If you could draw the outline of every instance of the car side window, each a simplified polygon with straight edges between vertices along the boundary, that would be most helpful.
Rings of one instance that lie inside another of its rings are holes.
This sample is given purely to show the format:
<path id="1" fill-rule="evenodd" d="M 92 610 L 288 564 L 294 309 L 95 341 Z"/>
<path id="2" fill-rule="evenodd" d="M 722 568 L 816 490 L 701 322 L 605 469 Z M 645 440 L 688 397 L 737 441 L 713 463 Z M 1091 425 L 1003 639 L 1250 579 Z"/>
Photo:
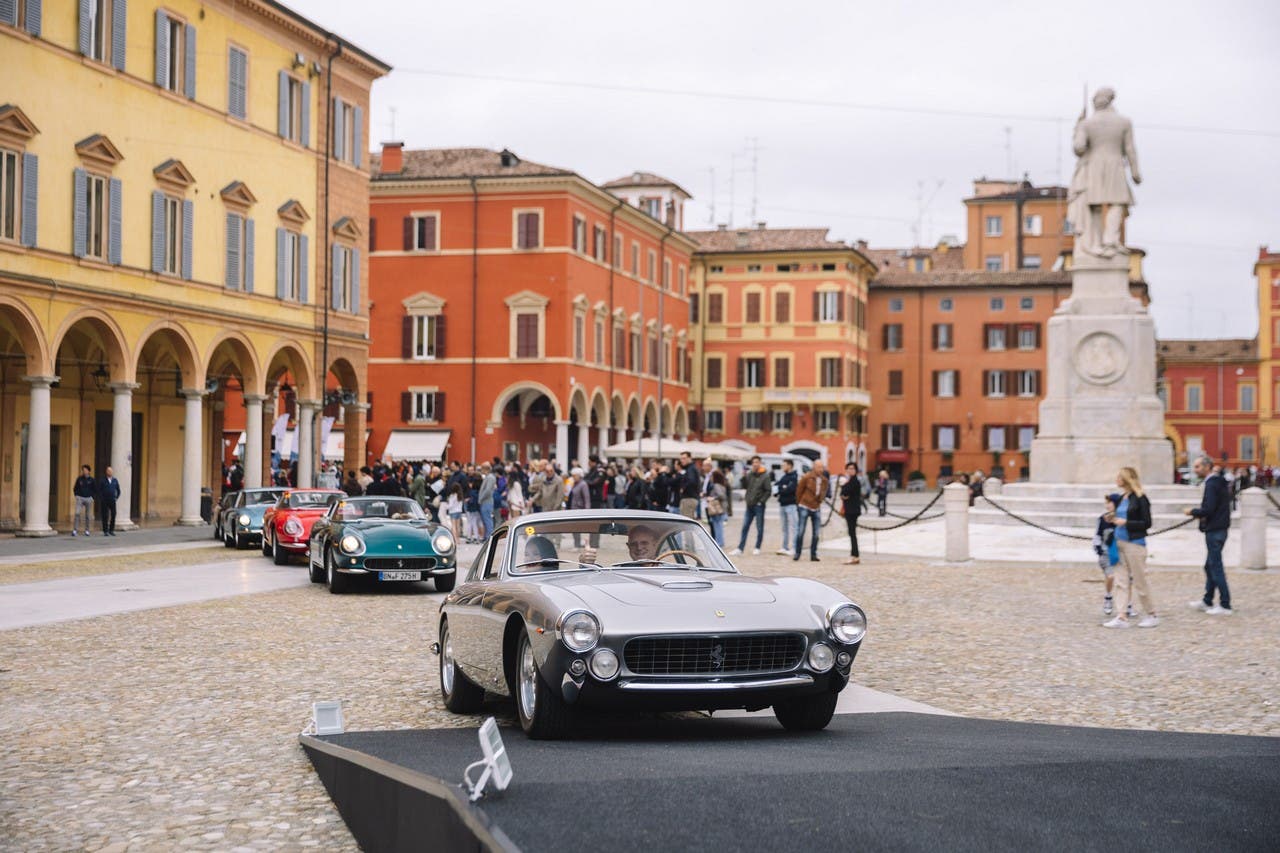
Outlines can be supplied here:
<path id="1" fill-rule="evenodd" d="M 467 573 L 467 582 L 474 582 L 482 578 L 483 569 L 487 565 L 489 550 L 489 545 L 481 547 Z"/>
<path id="2" fill-rule="evenodd" d="M 507 531 L 503 531 L 494 538 L 484 573 L 484 580 L 494 580 L 500 577 L 507 564 L 508 538 Z"/>

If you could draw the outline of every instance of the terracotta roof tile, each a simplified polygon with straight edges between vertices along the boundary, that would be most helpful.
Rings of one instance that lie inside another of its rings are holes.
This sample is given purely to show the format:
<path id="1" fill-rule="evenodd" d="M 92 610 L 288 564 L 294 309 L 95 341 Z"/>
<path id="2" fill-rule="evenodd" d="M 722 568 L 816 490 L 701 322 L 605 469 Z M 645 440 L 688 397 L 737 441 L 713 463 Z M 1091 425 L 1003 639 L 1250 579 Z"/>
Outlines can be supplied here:
<path id="1" fill-rule="evenodd" d="M 699 251 L 713 253 L 758 252 L 800 250 L 852 250 L 848 244 L 828 239 L 828 228 L 752 228 L 703 231 L 685 231 L 685 235 L 699 244 Z"/>
<path id="2" fill-rule="evenodd" d="M 371 158 L 373 181 L 447 179 L 508 176 L 517 177 L 571 175 L 572 171 L 521 159 L 509 153 L 479 148 L 446 148 L 448 149 L 403 150 L 403 166 L 402 172 L 380 175 L 381 154 L 373 154 Z M 504 154 L 515 158 L 512 165 L 503 165 Z"/>
<path id="3" fill-rule="evenodd" d="M 935 247 L 916 247 L 908 249 L 889 248 L 885 249 L 869 248 L 861 251 L 874 262 L 878 270 L 893 270 L 910 271 L 913 266 L 912 262 L 915 258 L 923 256 L 930 258 L 932 263 L 932 271 L 959 271 L 963 269 L 963 245 L 952 245 L 944 252 Z"/>
<path id="4" fill-rule="evenodd" d="M 890 269 L 879 272 L 870 283 L 872 287 L 955 287 L 972 286 L 1071 285 L 1071 277 L 1068 271 L 1040 270 L 1025 270 L 1001 272 L 962 270 L 945 270 L 921 273 Z"/>
<path id="5" fill-rule="evenodd" d="M 600 185 L 603 189 L 610 189 L 630 187 L 673 187 L 687 196 L 691 195 L 673 181 L 650 172 L 637 171 L 625 176 L 611 180 Z"/>
<path id="6" fill-rule="evenodd" d="M 1158 356 L 1167 360 L 1190 361 L 1216 361 L 1220 359 L 1232 361 L 1254 361 L 1258 359 L 1258 344 L 1256 339 L 1170 339 L 1157 341 Z"/>

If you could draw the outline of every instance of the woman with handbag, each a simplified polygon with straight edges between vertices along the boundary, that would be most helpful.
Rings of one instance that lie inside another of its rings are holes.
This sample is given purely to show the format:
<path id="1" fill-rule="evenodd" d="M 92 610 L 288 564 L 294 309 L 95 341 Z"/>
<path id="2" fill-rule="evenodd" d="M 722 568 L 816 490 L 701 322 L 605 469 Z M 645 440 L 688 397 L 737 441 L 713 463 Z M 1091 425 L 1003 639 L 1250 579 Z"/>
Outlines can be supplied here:
<path id="1" fill-rule="evenodd" d="M 1130 624 L 1127 615 L 1132 593 L 1136 592 L 1142 611 L 1146 614 L 1137 625 L 1141 628 L 1154 628 L 1159 624 L 1146 576 L 1147 551 L 1145 538 L 1152 522 L 1150 502 L 1145 495 L 1137 471 L 1131 467 L 1123 467 L 1117 476 L 1116 485 L 1123 490 L 1119 504 L 1107 520 L 1116 524 L 1115 536 L 1119 551 L 1120 560 L 1114 573 L 1114 592 L 1116 616 L 1102 625 L 1108 628 L 1129 628 Z"/>
<path id="2" fill-rule="evenodd" d="M 718 468 L 713 470 L 705 493 L 703 510 L 709 524 L 713 538 L 718 545 L 724 547 L 724 529 L 728 503 L 728 493 L 727 482 L 722 471 Z"/>

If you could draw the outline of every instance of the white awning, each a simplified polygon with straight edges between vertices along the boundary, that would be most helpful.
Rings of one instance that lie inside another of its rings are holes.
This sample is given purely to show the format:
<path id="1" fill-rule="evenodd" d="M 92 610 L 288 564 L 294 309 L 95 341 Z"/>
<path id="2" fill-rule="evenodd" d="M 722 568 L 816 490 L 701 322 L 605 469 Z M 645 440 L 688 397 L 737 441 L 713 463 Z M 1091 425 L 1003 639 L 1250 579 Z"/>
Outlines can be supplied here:
<path id="1" fill-rule="evenodd" d="M 293 455 L 295 451 L 295 430 L 287 430 L 283 435 L 283 437 L 277 440 L 275 450 L 283 461 L 288 461 Z"/>
<path id="2" fill-rule="evenodd" d="M 449 444 L 451 430 L 392 430 L 383 453 L 383 459 L 390 462 L 407 461 L 443 461 L 445 452 Z"/>
<path id="3" fill-rule="evenodd" d="M 696 459 L 711 458 L 719 460 L 748 460 L 752 453 L 741 448 L 722 443 L 708 443 L 694 440 L 682 441 L 671 438 L 663 438 L 661 442 L 661 458 L 666 459 L 674 458 L 687 451 Z M 658 438 L 654 437 L 645 437 L 641 443 L 634 439 L 621 443 L 610 445 L 605 450 L 607 457 L 634 458 L 640 456 L 648 458 L 659 458 Z"/>
<path id="4" fill-rule="evenodd" d="M 328 435 L 323 458 L 326 461 L 341 461 L 345 459 L 345 434 L 343 429 L 333 429 Z M 366 430 L 366 442 L 372 430 Z"/>

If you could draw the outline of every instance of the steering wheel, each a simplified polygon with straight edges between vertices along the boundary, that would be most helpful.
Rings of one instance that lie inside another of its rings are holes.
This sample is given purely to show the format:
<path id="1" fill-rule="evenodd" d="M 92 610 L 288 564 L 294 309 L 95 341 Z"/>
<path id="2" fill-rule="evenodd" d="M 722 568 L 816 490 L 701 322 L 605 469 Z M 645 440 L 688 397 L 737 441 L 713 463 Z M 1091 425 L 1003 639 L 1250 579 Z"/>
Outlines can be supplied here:
<path id="1" fill-rule="evenodd" d="M 692 558 L 697 566 L 702 567 L 706 567 L 697 554 L 685 550 L 673 549 L 659 553 L 654 559 L 660 562 L 666 557 L 674 555 L 683 555 Z"/>

